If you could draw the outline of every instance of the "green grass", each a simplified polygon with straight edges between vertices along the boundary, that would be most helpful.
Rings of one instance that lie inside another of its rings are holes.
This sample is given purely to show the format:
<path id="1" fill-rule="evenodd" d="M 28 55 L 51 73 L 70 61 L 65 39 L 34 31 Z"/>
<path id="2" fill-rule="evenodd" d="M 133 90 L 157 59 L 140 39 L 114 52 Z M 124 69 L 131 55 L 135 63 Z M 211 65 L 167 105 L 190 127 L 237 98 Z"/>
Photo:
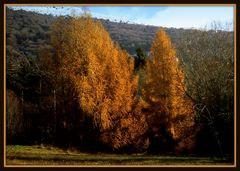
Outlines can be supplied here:
<path id="1" fill-rule="evenodd" d="M 82 152 L 75 150 L 64 150 L 56 147 L 32 146 L 8 145 L 6 149 L 7 154 L 6 155 L 6 164 L 9 165 L 161 165 L 221 165 L 231 165 L 231 163 L 228 163 L 226 159 L 222 158 L 199 157 L 169 156 L 154 155 L 140 154 L 134 154 L 130 155 L 124 154 L 113 154 L 99 153 L 93 154 Z"/>

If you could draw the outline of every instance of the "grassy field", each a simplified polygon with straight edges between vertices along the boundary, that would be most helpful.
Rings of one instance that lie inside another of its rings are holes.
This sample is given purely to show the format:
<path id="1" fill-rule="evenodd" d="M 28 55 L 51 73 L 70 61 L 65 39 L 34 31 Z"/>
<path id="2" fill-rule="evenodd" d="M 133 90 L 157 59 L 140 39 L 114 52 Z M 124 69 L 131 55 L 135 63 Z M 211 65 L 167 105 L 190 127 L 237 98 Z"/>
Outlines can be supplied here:
<path id="1" fill-rule="evenodd" d="M 9 165 L 161 165 L 221 165 L 231 165 L 231 163 L 228 163 L 226 159 L 222 158 L 195 157 L 182 157 L 154 155 L 140 154 L 134 154 L 130 155 L 124 154 L 109 154 L 101 153 L 93 154 L 81 152 L 74 150 L 65 150 L 53 147 L 37 146 L 28 146 L 12 145 L 8 145 L 6 149 L 7 154 L 6 155 L 6 164 Z"/>

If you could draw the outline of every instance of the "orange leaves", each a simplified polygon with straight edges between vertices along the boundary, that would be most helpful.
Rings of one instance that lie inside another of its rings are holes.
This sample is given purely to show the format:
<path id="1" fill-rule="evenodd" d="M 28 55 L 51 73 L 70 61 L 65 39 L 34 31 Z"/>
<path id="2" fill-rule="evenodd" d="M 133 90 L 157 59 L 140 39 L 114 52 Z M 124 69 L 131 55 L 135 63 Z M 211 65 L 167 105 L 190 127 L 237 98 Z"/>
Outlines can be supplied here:
<path id="1" fill-rule="evenodd" d="M 178 65 L 178 61 L 174 47 L 173 47 L 169 38 L 163 29 L 159 29 L 161 30 L 157 33 L 151 49 L 151 54 L 150 58 L 147 62 L 146 69 L 146 78 L 143 93 L 144 98 L 150 106 L 152 113 L 152 118 L 159 118 L 158 123 L 151 125 L 154 126 L 164 124 L 168 125 L 168 129 L 174 139 L 181 142 L 181 146 L 183 146 L 182 140 L 186 138 L 186 130 L 190 130 L 194 124 L 194 115 L 193 104 L 184 97 L 186 89 L 184 83 L 184 75 Z"/>
<path id="2" fill-rule="evenodd" d="M 185 99 L 184 73 L 179 68 L 175 50 L 167 34 L 161 29 L 157 34 L 152 46 L 150 56 L 146 66 L 145 79 L 142 93 L 143 97 L 136 96 L 138 90 L 139 76 L 134 74 L 134 61 L 128 57 L 128 54 L 113 43 L 109 35 L 102 26 L 100 22 L 94 20 L 88 16 L 82 16 L 78 18 L 62 19 L 55 24 L 53 34 L 53 44 L 55 47 L 60 70 L 67 80 L 70 80 L 73 89 L 76 91 L 80 108 L 88 117 L 92 118 L 93 124 L 100 132 L 98 136 L 93 138 L 114 149 L 118 149 L 127 146 L 133 146 L 138 149 L 143 149 L 148 147 L 149 143 L 149 137 L 145 135 L 149 129 L 153 130 L 157 130 L 156 134 L 162 137 L 161 133 L 162 125 L 170 132 L 175 140 L 181 140 L 185 135 L 186 130 L 193 125 L 192 117 L 194 113 L 191 103 Z M 142 111 L 148 109 L 146 113 Z M 62 24 L 60 28 L 58 24 Z"/>
<path id="3" fill-rule="evenodd" d="M 113 43 L 109 35 L 105 30 L 100 22 L 94 20 L 88 16 L 82 16 L 78 18 L 61 19 L 56 23 L 54 28 L 53 43 L 56 49 L 60 65 L 59 66 L 64 75 L 72 82 L 78 95 L 78 100 L 80 108 L 86 113 L 86 115 L 93 118 L 94 124 L 98 128 L 101 133 L 99 137 L 102 143 L 110 145 L 113 148 L 119 148 L 129 143 L 128 136 L 123 132 L 123 127 L 128 129 L 132 118 L 131 111 L 134 99 L 133 94 L 136 90 L 137 86 L 137 79 L 134 74 L 133 70 L 134 68 L 133 61 L 129 60 L 127 53 L 119 48 L 119 46 Z M 122 125 L 123 120 L 128 122 Z M 58 26 L 61 22 L 61 27 Z"/>

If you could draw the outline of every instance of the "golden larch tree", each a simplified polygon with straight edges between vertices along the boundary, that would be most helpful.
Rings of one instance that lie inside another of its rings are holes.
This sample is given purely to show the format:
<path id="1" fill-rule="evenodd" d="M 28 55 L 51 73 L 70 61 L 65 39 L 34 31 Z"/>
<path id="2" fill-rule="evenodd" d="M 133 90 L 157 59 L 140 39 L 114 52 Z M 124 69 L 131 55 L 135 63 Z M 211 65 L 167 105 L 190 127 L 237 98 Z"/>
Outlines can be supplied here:
<path id="1" fill-rule="evenodd" d="M 94 129 L 98 129 L 99 133 L 96 138 L 102 143 L 114 149 L 117 149 L 132 143 L 137 135 L 131 132 L 139 132 L 136 134 L 143 134 L 144 130 L 136 131 L 139 129 L 131 129 L 133 123 L 137 126 L 137 121 L 132 118 L 133 116 L 132 107 L 134 104 L 134 93 L 136 92 L 138 79 L 134 74 L 134 65 L 133 60 L 129 58 L 127 53 L 119 48 L 111 39 L 108 32 L 106 31 L 101 23 L 91 18 L 90 14 L 84 14 L 83 16 L 65 19 L 60 19 L 55 25 L 53 32 L 53 43 L 59 60 L 60 72 L 75 85 L 72 88 L 76 90 L 78 97 L 79 106 L 88 117 L 92 119 Z M 131 139 L 125 134 L 131 134 L 133 138 Z M 146 128 L 140 123 L 138 127 Z M 141 122 L 145 124 L 144 117 Z"/>
<path id="2" fill-rule="evenodd" d="M 176 56 L 176 51 L 171 43 L 170 39 L 164 30 L 160 29 L 157 33 L 155 39 L 151 48 L 150 55 L 146 65 L 145 82 L 143 88 L 143 96 L 145 101 L 149 104 L 149 108 L 150 116 L 148 116 L 151 124 L 151 128 L 154 136 L 162 137 L 164 133 L 160 131 L 162 131 L 161 127 L 165 127 L 166 132 L 168 132 L 174 140 L 178 142 L 176 149 L 180 151 L 186 148 L 190 148 L 192 145 L 192 135 L 187 134 L 191 132 L 194 125 L 194 113 L 193 106 L 192 102 L 185 97 L 186 87 L 184 83 L 184 74 L 179 65 L 178 59 Z"/>

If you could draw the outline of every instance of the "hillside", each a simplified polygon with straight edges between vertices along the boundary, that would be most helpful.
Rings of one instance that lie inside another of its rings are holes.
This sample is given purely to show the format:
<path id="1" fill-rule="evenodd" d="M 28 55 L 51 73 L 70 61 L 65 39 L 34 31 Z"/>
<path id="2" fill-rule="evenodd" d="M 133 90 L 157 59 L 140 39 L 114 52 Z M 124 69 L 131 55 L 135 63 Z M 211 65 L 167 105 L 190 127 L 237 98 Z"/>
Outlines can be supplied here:
<path id="1" fill-rule="evenodd" d="M 7 24 L 7 43 L 8 47 L 20 52 L 21 56 L 29 56 L 36 57 L 43 48 L 49 48 L 50 32 L 50 28 L 56 17 L 49 15 L 45 15 L 27 11 L 21 10 L 13 10 L 7 8 Z M 114 41 L 116 42 L 131 55 L 135 54 L 135 50 L 138 46 L 142 48 L 146 51 L 149 51 L 152 42 L 154 38 L 156 32 L 159 28 L 155 26 L 142 25 L 138 24 L 129 24 L 122 22 L 119 23 L 101 19 L 100 20 L 107 30 Z M 193 30 L 178 29 L 172 28 L 165 28 L 167 33 L 169 34 L 173 42 L 176 43 L 179 39 Z"/>

